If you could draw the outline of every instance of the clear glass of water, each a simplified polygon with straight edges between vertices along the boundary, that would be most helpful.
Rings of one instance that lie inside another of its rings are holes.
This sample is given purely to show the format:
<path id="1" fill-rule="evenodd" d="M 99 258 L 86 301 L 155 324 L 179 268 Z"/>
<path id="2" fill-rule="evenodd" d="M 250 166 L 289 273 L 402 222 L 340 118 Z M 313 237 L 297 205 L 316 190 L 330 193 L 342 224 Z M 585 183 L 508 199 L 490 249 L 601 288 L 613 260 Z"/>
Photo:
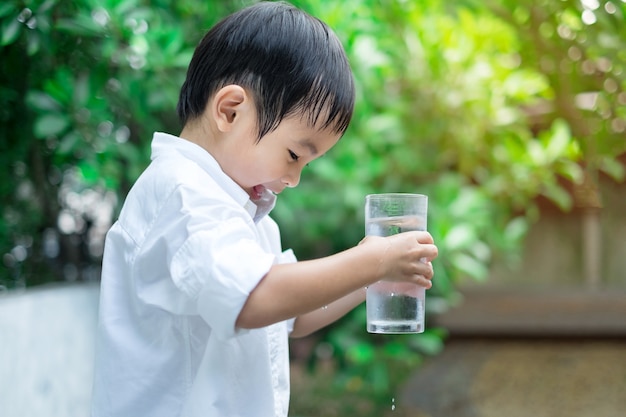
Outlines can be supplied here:
<path id="1" fill-rule="evenodd" d="M 371 333 L 423 333 L 424 326 L 425 288 L 415 284 L 381 280 L 367 288 L 366 298 L 367 320 L 367 331 Z M 369 236 L 388 236 L 409 231 L 425 231 L 427 222 L 427 210 L 428 200 L 427 196 L 419 194 L 397 193 L 389 194 L 374 194 L 366 196 L 365 209 L 365 233 Z"/>

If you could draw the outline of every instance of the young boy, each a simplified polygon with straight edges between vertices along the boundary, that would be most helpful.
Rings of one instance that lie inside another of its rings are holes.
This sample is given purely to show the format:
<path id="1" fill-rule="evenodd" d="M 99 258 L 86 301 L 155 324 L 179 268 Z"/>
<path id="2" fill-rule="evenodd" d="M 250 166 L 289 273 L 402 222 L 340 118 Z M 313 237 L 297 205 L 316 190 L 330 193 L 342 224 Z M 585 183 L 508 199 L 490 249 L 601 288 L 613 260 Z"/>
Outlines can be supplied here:
<path id="1" fill-rule="evenodd" d="M 429 289 L 433 272 L 430 262 L 438 252 L 427 232 L 409 232 L 386 238 L 370 237 L 354 248 L 322 259 L 297 262 L 290 251 L 282 252 L 278 228 L 267 215 L 281 190 L 298 185 L 302 168 L 334 146 L 347 128 L 353 111 L 354 88 L 351 70 L 339 41 L 324 23 L 285 3 L 260 3 L 229 16 L 207 33 L 194 52 L 177 109 L 184 127 L 179 137 L 157 132 L 152 141 L 152 161 L 128 195 L 119 218 L 107 235 L 103 265 L 92 416 L 173 417 L 287 416 L 289 396 L 288 337 L 302 337 L 338 319 L 364 300 L 364 287 L 381 279 L 418 283 Z"/>

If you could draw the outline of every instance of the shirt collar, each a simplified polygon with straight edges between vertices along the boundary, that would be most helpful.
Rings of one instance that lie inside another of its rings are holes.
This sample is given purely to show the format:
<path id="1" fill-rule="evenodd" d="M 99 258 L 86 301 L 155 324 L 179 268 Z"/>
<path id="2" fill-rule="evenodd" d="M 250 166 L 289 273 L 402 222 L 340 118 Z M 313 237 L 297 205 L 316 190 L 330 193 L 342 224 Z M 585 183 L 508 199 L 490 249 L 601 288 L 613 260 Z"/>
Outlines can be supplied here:
<path id="1" fill-rule="evenodd" d="M 252 201 L 246 191 L 244 190 L 222 170 L 219 164 L 211 154 L 197 144 L 173 135 L 161 132 L 155 132 L 153 137 L 151 161 L 162 155 L 166 155 L 174 150 L 182 155 L 186 158 L 195 162 L 201 167 L 208 172 L 221 188 L 225 190 L 233 199 L 247 211 L 256 223 L 271 211 L 275 205 L 276 197 L 272 192 L 266 189 L 260 199 Z"/>

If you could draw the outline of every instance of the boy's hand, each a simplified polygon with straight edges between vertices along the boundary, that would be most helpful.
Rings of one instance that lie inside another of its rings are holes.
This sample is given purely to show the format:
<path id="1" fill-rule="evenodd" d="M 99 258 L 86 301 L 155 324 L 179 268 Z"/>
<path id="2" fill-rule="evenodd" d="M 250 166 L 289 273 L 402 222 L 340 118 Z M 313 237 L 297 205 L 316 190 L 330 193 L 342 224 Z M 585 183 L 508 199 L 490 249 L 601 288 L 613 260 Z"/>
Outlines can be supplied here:
<path id="1" fill-rule="evenodd" d="M 362 240 L 360 244 L 367 245 L 377 245 L 381 248 L 376 252 L 380 254 L 378 272 L 380 279 L 391 281 L 412 282 L 428 288 L 432 286 L 433 269 L 431 262 L 438 254 L 438 249 L 433 243 L 432 236 L 427 232 L 421 231 L 406 232 L 387 237 L 368 236 Z"/>

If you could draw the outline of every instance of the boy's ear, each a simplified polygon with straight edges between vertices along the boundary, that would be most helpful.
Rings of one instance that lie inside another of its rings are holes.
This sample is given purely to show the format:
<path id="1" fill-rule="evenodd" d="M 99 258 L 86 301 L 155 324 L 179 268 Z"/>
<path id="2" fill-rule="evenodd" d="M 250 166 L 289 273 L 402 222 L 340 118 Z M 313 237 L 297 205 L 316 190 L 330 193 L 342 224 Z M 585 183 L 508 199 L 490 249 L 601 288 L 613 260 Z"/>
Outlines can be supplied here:
<path id="1" fill-rule="evenodd" d="M 240 85 L 228 85 L 218 90 L 214 96 L 211 107 L 214 119 L 219 130 L 224 132 L 229 131 L 234 123 L 240 119 L 244 112 L 249 109 L 249 98 L 245 90 Z"/>

